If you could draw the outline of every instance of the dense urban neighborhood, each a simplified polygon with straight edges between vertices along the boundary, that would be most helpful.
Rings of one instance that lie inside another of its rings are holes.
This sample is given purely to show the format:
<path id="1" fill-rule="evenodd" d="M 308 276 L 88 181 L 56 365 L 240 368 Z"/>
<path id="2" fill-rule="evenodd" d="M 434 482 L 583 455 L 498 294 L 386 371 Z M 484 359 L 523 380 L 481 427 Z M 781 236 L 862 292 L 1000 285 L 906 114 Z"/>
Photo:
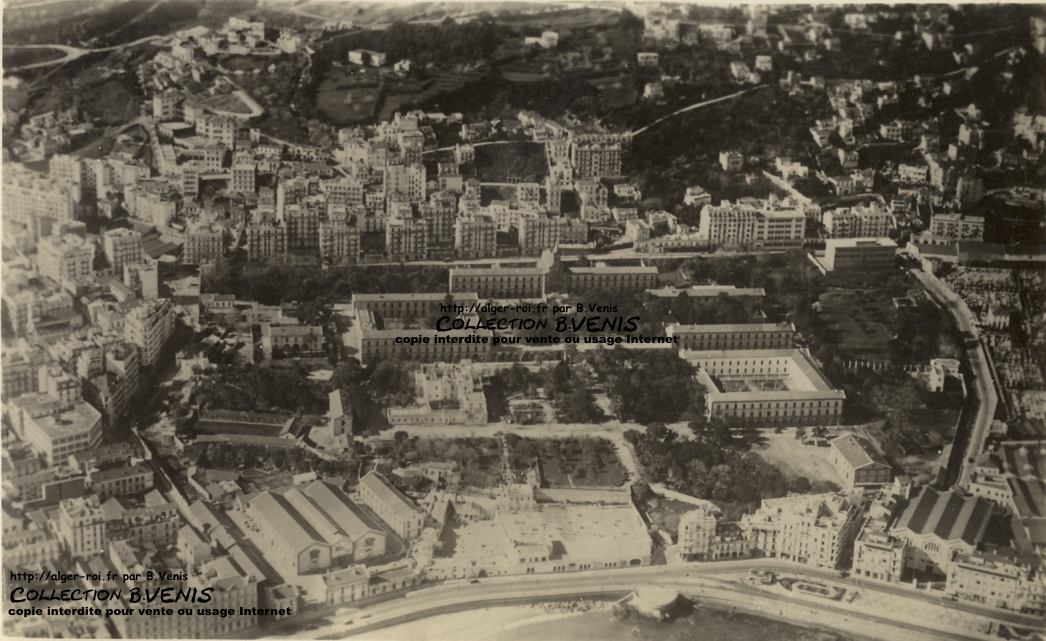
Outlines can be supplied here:
<path id="1" fill-rule="evenodd" d="M 70 638 L 373 638 L 413 620 L 499 604 L 614 603 L 614 616 L 670 619 L 683 601 L 831 631 L 840 639 L 1032 639 L 1046 622 L 1046 11 L 1040 5 L 779 5 L 279 2 L 275 0 L 13 0 L 3 7 L 2 501 L 5 635 Z"/>

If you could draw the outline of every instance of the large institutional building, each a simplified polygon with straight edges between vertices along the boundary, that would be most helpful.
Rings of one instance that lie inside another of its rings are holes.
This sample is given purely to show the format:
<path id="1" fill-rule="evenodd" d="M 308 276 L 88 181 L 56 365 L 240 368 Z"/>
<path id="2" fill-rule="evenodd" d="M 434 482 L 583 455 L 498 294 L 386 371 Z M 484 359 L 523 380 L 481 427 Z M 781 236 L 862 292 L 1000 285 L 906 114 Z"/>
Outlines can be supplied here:
<path id="1" fill-rule="evenodd" d="M 699 350 L 728 350 L 788 348 L 793 346 L 795 331 L 793 323 L 754 323 L 732 324 L 683 324 L 673 323 L 666 326 L 665 330 L 666 336 L 677 336 L 680 349 Z"/>
<path id="2" fill-rule="evenodd" d="M 265 491 L 248 500 L 245 508 L 260 537 L 268 547 L 267 557 L 288 567 L 280 568 L 293 576 L 325 571 L 342 562 L 357 562 L 385 554 L 386 536 L 380 527 L 369 521 L 362 511 L 336 486 L 323 481 L 315 481 L 305 486 L 296 486 L 277 491 Z"/>
<path id="3" fill-rule="evenodd" d="M 892 529 L 892 534 L 908 543 L 905 565 L 916 570 L 942 573 L 947 570 L 954 555 L 958 553 L 974 553 L 984 537 L 992 511 L 992 504 L 983 498 L 963 495 L 955 489 L 944 492 L 927 487 L 907 505 Z"/>
<path id="4" fill-rule="evenodd" d="M 353 325 L 350 329 L 349 342 L 357 351 L 356 357 L 365 364 L 384 358 L 403 358 L 409 360 L 427 362 L 436 361 L 485 360 L 492 347 L 490 330 L 458 330 L 438 331 L 425 320 L 436 315 L 476 319 L 475 312 L 467 311 L 479 301 L 475 293 L 444 294 L 438 293 L 415 294 L 354 294 L 352 301 Z M 440 306 L 448 303 L 460 306 L 466 311 L 442 312 Z"/>
<path id="5" fill-rule="evenodd" d="M 830 386 L 804 352 L 798 349 L 753 349 L 749 350 L 709 350 L 703 351 L 681 350 L 680 356 L 698 368 L 698 381 L 706 388 L 706 410 L 710 418 L 717 419 L 733 424 L 758 427 L 816 425 L 837 425 L 841 419 L 845 393 Z"/>
<path id="6" fill-rule="evenodd" d="M 503 267 L 494 265 L 489 267 L 473 267 L 453 268 L 449 269 L 449 288 L 451 292 L 475 292 L 481 299 L 537 299 L 544 298 L 546 281 L 548 270 L 539 266 L 519 266 Z"/>
<path id="7" fill-rule="evenodd" d="M 819 261 L 826 272 L 854 272 L 870 273 L 890 271 L 894 267 L 898 248 L 896 242 L 888 238 L 844 238 L 827 240 L 823 257 Z"/>
<path id="8" fill-rule="evenodd" d="M 409 541 L 420 536 L 426 520 L 426 514 L 381 475 L 373 471 L 361 479 L 358 486 L 359 499 L 370 508 L 402 538 Z"/>

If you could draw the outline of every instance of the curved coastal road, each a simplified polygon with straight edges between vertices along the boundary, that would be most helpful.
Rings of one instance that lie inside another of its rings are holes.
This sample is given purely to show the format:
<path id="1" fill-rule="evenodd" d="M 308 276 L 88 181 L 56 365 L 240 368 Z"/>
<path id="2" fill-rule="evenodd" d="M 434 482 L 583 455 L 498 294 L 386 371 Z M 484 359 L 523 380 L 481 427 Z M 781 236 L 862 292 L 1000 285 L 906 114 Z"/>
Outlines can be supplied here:
<path id="1" fill-rule="evenodd" d="M 381 638 L 377 631 L 386 627 L 448 613 L 477 608 L 586 597 L 614 598 L 644 585 L 671 587 L 702 602 L 733 608 L 763 616 L 781 617 L 800 625 L 816 625 L 834 628 L 857 638 L 906 639 L 983 639 L 973 631 L 967 636 L 952 626 L 943 626 L 933 619 L 922 625 L 919 612 L 893 616 L 834 601 L 813 600 L 746 584 L 722 575 L 743 573 L 752 568 L 767 569 L 823 580 L 868 592 L 891 594 L 960 613 L 982 614 L 1026 627 L 1042 624 L 1039 619 L 1023 615 L 961 606 L 899 585 L 839 579 L 838 573 L 771 559 L 749 559 L 677 566 L 660 566 L 558 574 L 526 575 L 485 579 L 476 584 L 461 581 L 418 590 L 403 596 L 359 609 L 347 606 L 326 616 L 323 626 L 302 630 L 300 619 L 258 631 L 263 635 L 302 639 L 342 639 L 359 635 L 372 639 Z"/>

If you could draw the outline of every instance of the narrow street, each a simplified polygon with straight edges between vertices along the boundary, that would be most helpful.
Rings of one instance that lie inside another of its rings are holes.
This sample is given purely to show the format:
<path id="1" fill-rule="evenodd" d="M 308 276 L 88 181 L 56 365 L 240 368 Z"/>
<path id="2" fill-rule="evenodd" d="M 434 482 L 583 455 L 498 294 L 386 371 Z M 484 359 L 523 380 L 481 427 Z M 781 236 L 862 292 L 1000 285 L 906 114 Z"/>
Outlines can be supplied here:
<path id="1" fill-rule="evenodd" d="M 971 422 L 962 424 L 969 427 L 968 432 L 961 430 L 954 437 L 952 455 L 949 462 L 945 482 L 948 486 L 955 485 L 963 488 L 969 481 L 974 461 L 983 449 L 984 443 L 994 418 L 998 402 L 995 385 L 989 363 L 990 358 L 979 334 L 974 315 L 962 300 L 946 285 L 933 275 L 921 270 L 910 270 L 934 300 L 950 311 L 964 337 L 966 354 L 973 374 L 977 398 L 979 402 L 976 415 Z"/>

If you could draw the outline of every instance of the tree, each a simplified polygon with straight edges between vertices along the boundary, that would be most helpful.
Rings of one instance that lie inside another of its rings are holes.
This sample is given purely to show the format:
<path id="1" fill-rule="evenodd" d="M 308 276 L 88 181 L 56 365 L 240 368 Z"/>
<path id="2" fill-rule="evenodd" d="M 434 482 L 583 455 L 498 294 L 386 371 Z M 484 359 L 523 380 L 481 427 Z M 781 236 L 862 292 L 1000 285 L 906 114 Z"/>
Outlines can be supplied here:
<path id="1" fill-rule="evenodd" d="M 571 423 L 594 423 L 601 422 L 605 417 L 603 411 L 596 405 L 593 395 L 585 387 L 575 386 L 566 394 L 558 404 L 557 411 L 558 417 L 561 421 Z"/>

